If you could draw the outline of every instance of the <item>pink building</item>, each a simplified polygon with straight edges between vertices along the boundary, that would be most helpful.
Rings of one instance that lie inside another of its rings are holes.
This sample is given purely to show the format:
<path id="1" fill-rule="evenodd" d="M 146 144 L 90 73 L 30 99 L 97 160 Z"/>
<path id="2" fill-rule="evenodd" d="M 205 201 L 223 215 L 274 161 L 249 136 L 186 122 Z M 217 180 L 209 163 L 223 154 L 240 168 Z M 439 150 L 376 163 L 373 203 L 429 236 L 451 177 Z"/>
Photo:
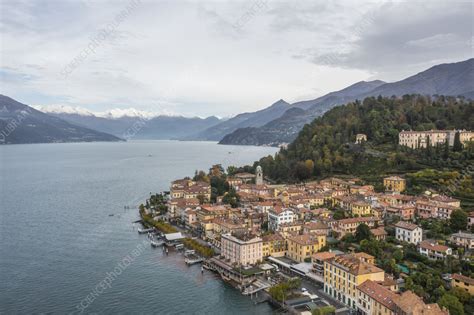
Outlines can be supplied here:
<path id="1" fill-rule="evenodd" d="M 253 265 L 263 260 L 262 242 L 261 238 L 249 233 L 233 233 L 231 234 L 223 234 L 221 237 L 221 255 L 232 264 L 243 265 Z"/>

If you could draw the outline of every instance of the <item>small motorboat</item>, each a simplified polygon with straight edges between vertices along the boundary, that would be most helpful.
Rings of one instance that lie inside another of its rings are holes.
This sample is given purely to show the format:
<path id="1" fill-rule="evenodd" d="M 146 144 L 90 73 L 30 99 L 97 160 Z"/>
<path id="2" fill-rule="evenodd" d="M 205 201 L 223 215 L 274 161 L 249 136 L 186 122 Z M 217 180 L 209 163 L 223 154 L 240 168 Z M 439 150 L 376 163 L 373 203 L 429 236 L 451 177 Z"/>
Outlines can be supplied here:
<path id="1" fill-rule="evenodd" d="M 141 234 L 146 234 L 153 231 L 153 228 L 138 228 L 138 233 Z"/>
<path id="2" fill-rule="evenodd" d="M 152 239 L 150 242 L 151 246 L 154 247 L 158 247 L 163 246 L 165 242 L 162 240 L 158 240 Z"/>

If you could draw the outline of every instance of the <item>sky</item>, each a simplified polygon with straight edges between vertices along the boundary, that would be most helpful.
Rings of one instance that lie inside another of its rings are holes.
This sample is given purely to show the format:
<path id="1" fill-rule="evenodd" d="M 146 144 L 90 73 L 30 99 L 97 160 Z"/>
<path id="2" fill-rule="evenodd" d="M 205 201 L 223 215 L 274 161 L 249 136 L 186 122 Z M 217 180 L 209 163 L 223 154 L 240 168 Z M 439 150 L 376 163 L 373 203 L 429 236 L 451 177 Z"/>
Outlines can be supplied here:
<path id="1" fill-rule="evenodd" d="M 464 60 L 473 57 L 473 2 L 469 1 L 281 1 L 260 0 L 250 1 L 227 1 L 69 0 L 28 1 L 16 0 L 0 0 L 0 93 L 30 105 L 55 108 L 79 108 L 93 112 L 106 112 L 112 109 L 126 111 L 131 108 L 156 114 L 227 117 L 264 108 L 281 99 L 291 102 L 313 99 L 362 80 L 397 81 L 437 64 Z"/>

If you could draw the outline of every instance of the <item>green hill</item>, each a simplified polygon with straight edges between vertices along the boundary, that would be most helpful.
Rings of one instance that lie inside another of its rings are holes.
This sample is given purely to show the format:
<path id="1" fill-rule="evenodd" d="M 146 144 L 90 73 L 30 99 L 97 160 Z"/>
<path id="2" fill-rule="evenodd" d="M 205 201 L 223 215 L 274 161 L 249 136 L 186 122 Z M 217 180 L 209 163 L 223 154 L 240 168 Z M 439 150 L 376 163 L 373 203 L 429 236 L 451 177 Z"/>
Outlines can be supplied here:
<path id="1" fill-rule="evenodd" d="M 362 177 L 370 182 L 379 183 L 380 177 L 386 174 L 403 173 L 413 173 L 427 169 L 433 169 L 443 172 L 454 172 L 450 176 L 463 176 L 463 179 L 472 180 L 466 184 L 469 190 L 466 195 L 473 197 L 472 174 L 465 174 L 468 167 L 474 165 L 474 146 L 471 142 L 461 150 L 455 151 L 450 147 L 443 145 L 420 150 L 412 150 L 398 145 L 398 133 L 403 130 L 460 129 L 474 130 L 474 102 L 452 97 L 431 97 L 416 95 L 407 95 L 402 97 L 368 97 L 362 102 L 356 101 L 332 109 L 305 126 L 294 141 L 290 144 L 286 150 L 282 149 L 275 157 L 270 156 L 262 158 L 258 163 L 263 167 L 266 176 L 278 182 L 287 181 L 291 182 L 337 175 L 353 175 Z M 358 133 L 366 134 L 368 141 L 362 144 L 355 144 L 355 138 Z M 433 183 L 432 187 L 425 183 L 418 189 L 431 188 L 439 188 L 439 183 Z M 419 177 L 417 182 L 423 182 Z"/>

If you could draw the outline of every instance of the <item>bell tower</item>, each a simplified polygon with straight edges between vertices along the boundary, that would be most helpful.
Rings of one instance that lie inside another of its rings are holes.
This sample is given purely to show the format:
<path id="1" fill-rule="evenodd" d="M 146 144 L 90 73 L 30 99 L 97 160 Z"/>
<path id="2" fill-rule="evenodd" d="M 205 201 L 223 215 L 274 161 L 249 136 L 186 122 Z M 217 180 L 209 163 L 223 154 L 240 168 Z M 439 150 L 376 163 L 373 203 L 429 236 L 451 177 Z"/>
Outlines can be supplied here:
<path id="1" fill-rule="evenodd" d="M 262 166 L 257 166 L 256 171 L 256 185 L 263 185 L 263 171 L 261 167 Z"/>

